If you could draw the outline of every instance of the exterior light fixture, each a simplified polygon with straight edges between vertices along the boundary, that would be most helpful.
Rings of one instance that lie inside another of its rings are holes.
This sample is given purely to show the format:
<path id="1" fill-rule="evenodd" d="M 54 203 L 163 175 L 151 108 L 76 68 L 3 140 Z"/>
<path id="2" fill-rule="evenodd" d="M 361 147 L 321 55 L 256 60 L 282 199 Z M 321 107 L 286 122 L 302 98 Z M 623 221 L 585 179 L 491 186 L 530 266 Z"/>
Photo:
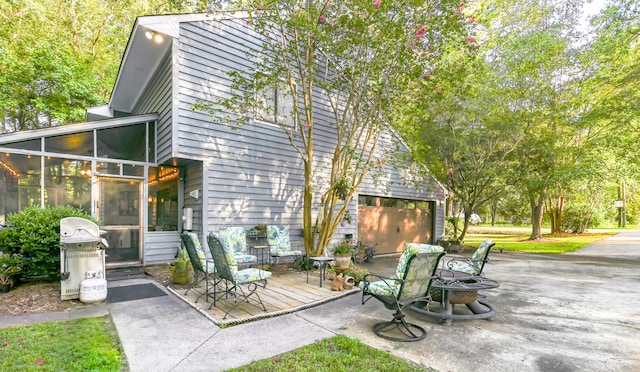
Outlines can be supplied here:
<path id="1" fill-rule="evenodd" d="M 158 43 L 158 44 L 163 42 L 163 37 L 161 34 L 150 31 L 146 31 L 145 33 L 145 37 L 150 40 L 152 40 L 156 43 Z"/>

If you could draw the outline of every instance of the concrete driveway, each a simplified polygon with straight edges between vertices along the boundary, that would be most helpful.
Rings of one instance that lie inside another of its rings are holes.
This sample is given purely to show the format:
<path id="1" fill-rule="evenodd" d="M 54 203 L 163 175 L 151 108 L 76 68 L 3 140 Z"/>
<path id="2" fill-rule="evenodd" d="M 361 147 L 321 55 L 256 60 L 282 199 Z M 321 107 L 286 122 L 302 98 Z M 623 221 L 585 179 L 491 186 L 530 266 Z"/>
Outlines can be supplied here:
<path id="1" fill-rule="evenodd" d="M 161 371 L 220 371 L 284 353 L 336 334 L 358 338 L 367 344 L 440 371 L 518 371 L 640 371 L 640 231 L 627 231 L 571 254 L 557 255 L 536 255 L 492 252 L 485 270 L 486 276 L 500 281 L 500 288 L 484 291 L 487 301 L 495 306 L 496 314 L 492 320 L 454 320 L 450 326 L 441 325 L 434 319 L 408 311 L 409 321 L 420 324 L 429 331 L 427 338 L 418 342 L 402 343 L 379 338 L 371 330 L 376 322 L 392 319 L 392 313 L 376 300 L 361 305 L 361 294 L 356 294 L 302 311 L 221 329 L 174 295 L 136 301 L 110 304 L 108 308 L 115 323 L 132 372 Z M 378 257 L 368 265 L 372 272 L 388 276 L 394 272 L 398 257 Z"/>
<path id="2" fill-rule="evenodd" d="M 586 247 L 575 253 L 560 255 L 540 255 L 492 252 L 484 274 L 500 282 L 500 288 L 486 291 L 487 301 L 496 307 L 496 316 L 491 320 L 453 320 L 450 326 L 440 325 L 435 319 L 409 312 L 409 320 L 424 326 L 429 333 L 426 339 L 418 342 L 404 343 L 388 341 L 374 335 L 370 328 L 378 321 L 391 319 L 392 312 L 387 310 L 375 299 L 361 306 L 359 294 L 345 299 L 301 312 L 296 315 L 329 331 L 358 338 L 370 345 L 423 365 L 444 371 L 640 371 L 640 231 L 626 231 L 605 240 Z M 371 271 L 387 274 L 394 268 L 397 257 L 375 258 L 370 267 Z"/>

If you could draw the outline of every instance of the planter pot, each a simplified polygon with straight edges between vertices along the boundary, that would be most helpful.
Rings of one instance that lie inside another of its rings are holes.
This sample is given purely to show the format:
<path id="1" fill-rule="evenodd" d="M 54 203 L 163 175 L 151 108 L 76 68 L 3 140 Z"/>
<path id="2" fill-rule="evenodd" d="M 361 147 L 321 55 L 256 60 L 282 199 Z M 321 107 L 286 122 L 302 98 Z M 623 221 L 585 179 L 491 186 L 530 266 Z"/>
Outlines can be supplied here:
<path id="1" fill-rule="evenodd" d="M 336 267 L 334 268 L 341 270 L 345 270 L 349 268 L 350 266 L 351 258 L 351 254 L 336 254 L 335 257 Z"/>
<path id="2" fill-rule="evenodd" d="M 192 270 L 184 269 L 180 269 L 176 268 L 172 275 L 173 283 L 176 284 L 187 284 L 191 282 L 193 278 L 193 272 Z"/>
<path id="3" fill-rule="evenodd" d="M 6 293 L 10 291 L 11 287 L 11 285 L 9 284 L 0 284 L 0 293 Z"/>

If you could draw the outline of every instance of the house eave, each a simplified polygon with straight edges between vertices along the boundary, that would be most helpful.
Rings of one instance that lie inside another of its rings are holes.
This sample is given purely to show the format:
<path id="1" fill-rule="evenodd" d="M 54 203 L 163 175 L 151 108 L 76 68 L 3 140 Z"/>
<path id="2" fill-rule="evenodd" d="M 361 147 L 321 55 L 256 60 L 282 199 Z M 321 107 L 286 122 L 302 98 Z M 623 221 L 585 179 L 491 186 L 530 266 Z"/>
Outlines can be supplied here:
<path id="1" fill-rule="evenodd" d="M 179 39 L 180 24 L 186 22 L 195 22 L 220 19 L 247 18 L 246 12 L 236 12 L 230 13 L 223 12 L 211 14 L 204 13 L 196 14 L 189 14 L 142 16 L 136 19 L 124 53 L 108 105 L 112 112 L 117 111 L 127 113 L 132 112 L 158 67 L 162 59 L 167 53 L 171 53 L 173 41 Z M 162 41 L 158 42 L 147 37 L 147 32 L 151 36 L 162 35 Z"/>

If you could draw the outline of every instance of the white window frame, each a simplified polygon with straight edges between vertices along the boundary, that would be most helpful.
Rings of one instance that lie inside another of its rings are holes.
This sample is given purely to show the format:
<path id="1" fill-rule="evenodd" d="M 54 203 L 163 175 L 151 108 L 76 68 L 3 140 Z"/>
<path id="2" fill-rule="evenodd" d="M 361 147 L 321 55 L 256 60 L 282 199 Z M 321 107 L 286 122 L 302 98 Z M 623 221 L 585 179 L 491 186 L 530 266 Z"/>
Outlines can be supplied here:
<path id="1" fill-rule="evenodd" d="M 293 119 L 291 115 L 293 104 L 293 99 L 286 88 L 282 88 L 278 87 L 274 89 L 270 87 L 267 91 L 256 91 L 256 100 L 258 103 L 255 114 L 256 120 L 282 125 L 291 126 L 293 125 Z"/>

